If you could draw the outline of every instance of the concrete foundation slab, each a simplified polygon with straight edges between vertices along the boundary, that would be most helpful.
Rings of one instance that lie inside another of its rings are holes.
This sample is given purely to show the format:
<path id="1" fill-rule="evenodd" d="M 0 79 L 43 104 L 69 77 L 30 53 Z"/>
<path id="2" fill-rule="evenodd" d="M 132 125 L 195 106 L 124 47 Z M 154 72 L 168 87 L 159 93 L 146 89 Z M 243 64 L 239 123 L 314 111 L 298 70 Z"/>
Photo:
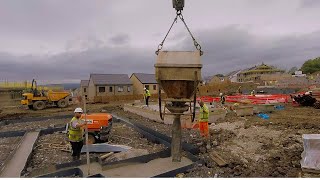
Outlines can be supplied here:
<path id="1" fill-rule="evenodd" d="M 135 106 L 128 104 L 124 105 L 124 111 L 130 112 L 144 117 L 157 122 L 167 124 L 173 124 L 174 116 L 172 115 L 166 115 L 164 116 L 164 120 L 161 119 L 159 113 L 159 109 L 158 105 L 149 105 L 149 107 L 148 107 L 141 105 L 133 105 Z M 189 121 L 191 121 L 191 116 L 185 115 L 183 116 L 181 116 L 181 124 L 188 124 Z M 189 113 L 188 111 L 187 113 Z"/>
<path id="2" fill-rule="evenodd" d="M 126 165 L 110 169 L 105 170 L 101 167 L 99 163 L 91 163 L 90 166 L 90 174 L 100 174 L 106 177 L 117 178 L 130 178 L 128 177 L 139 178 L 137 177 L 144 178 L 153 177 L 163 173 L 167 172 L 183 167 L 193 164 L 193 163 L 190 159 L 183 157 L 180 162 L 172 162 L 172 158 L 170 157 L 166 157 L 168 158 L 161 158 L 152 160 L 147 163 L 140 163 L 126 164 Z M 83 171 L 84 175 L 87 175 L 87 165 L 83 165 L 78 167 Z"/>
<path id="3" fill-rule="evenodd" d="M 89 152 L 119 152 L 126 151 L 130 149 L 131 149 L 131 147 L 122 145 L 113 145 L 105 143 L 100 143 L 102 144 L 92 144 L 88 145 L 88 148 Z M 87 151 L 87 145 L 84 145 L 81 150 L 81 153 L 86 153 Z"/>

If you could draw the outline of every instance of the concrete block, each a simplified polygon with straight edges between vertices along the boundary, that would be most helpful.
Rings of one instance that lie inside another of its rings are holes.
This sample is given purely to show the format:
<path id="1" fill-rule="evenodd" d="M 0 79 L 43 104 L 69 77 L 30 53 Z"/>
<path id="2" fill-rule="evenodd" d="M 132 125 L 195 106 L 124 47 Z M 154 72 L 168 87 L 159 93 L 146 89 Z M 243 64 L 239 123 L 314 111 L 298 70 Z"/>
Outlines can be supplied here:
<path id="1" fill-rule="evenodd" d="M 301 156 L 302 158 L 300 162 L 303 171 L 310 172 L 317 171 L 319 174 L 320 170 L 320 146 L 320 134 L 303 134 L 302 138 L 303 140 L 304 151 L 302 152 Z"/>
<path id="2" fill-rule="evenodd" d="M 240 106 L 236 107 L 234 111 L 236 112 L 237 116 L 252 116 L 253 114 L 253 106 Z"/>
<path id="3" fill-rule="evenodd" d="M 210 108 L 209 119 L 209 123 L 214 123 L 218 121 L 219 120 L 224 120 L 226 116 L 227 113 L 225 109 L 221 108 L 212 108 L 211 110 Z"/>
<path id="4" fill-rule="evenodd" d="M 270 113 L 275 111 L 274 105 L 272 104 L 263 104 L 259 105 L 255 105 L 253 106 L 253 110 L 255 114 L 262 113 Z"/>

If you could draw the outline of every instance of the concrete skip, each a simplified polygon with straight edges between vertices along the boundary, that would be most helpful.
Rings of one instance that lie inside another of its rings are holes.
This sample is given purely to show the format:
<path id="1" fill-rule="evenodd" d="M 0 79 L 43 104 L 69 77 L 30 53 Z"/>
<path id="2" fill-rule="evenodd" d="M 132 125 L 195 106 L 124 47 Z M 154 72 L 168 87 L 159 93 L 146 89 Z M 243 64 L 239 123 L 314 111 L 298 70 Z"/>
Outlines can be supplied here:
<path id="1" fill-rule="evenodd" d="M 25 134 L 17 148 L 16 147 L 15 152 L 12 156 L 11 159 L 9 159 L 5 166 L 0 175 L 0 177 L 5 177 L 9 178 L 14 177 L 20 177 L 22 172 L 25 167 L 29 157 L 38 138 L 40 132 L 38 131 L 32 131 L 34 132 L 29 132 Z"/>

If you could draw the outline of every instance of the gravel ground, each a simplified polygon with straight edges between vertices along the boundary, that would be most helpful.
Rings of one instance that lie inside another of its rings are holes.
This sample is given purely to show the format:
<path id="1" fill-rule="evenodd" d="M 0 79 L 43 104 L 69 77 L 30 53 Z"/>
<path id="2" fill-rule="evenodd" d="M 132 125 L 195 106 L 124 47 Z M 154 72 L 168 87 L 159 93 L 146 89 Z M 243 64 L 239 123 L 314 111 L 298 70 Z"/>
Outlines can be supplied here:
<path id="1" fill-rule="evenodd" d="M 55 148 L 57 145 L 66 146 L 64 145 L 69 145 L 66 135 L 62 133 L 53 133 L 55 134 L 50 134 L 42 136 L 40 136 L 38 140 L 32 153 L 32 155 L 31 159 L 28 163 L 27 167 L 27 171 L 25 175 L 27 177 L 31 172 L 36 171 L 39 169 L 47 168 L 56 164 L 66 163 L 67 162 L 71 162 L 72 160 L 71 153 L 69 152 L 65 152 Z M 85 158 L 85 155 L 82 155 L 81 158 Z M 54 144 L 54 146 L 50 146 L 50 144 Z"/>
<path id="2" fill-rule="evenodd" d="M 6 159 L 10 153 L 11 152 L 15 149 L 16 145 L 18 145 L 18 144 L 21 139 L 21 137 L 10 137 L 8 138 L 0 138 L 0 169 L 2 168 L 4 164 L 3 164 Z"/>
<path id="3" fill-rule="evenodd" d="M 138 132 L 132 128 L 123 123 L 113 123 L 113 128 L 111 132 L 111 137 L 109 142 L 112 144 L 117 144 L 126 145 L 136 149 L 144 149 L 148 150 L 149 153 L 153 153 L 158 152 L 165 149 L 166 148 L 164 145 L 160 144 L 155 144 L 149 141 L 145 138 Z"/>
<path id="4" fill-rule="evenodd" d="M 168 125 L 151 120 L 135 114 L 123 111 L 123 108 L 120 106 L 116 106 L 118 107 L 105 107 L 101 108 L 107 110 L 107 112 L 111 112 L 121 117 L 124 117 L 130 120 L 130 121 L 138 123 L 143 125 L 154 130 L 162 133 L 170 137 L 172 136 L 172 134 L 171 125 Z M 199 140 L 200 134 L 198 130 L 192 129 L 182 129 L 183 139 L 184 142 L 192 143 L 194 142 L 198 142 Z"/>
<path id="5" fill-rule="evenodd" d="M 303 150 L 302 134 L 306 134 L 319 133 L 318 126 L 320 111 L 314 108 L 298 107 L 292 107 L 289 105 L 283 110 L 272 113 L 269 120 L 263 120 L 256 116 L 238 117 L 233 113 L 227 114 L 226 119 L 218 121 L 215 125 L 212 125 L 210 131 L 212 142 L 215 142 L 212 149 L 208 150 L 200 146 L 201 153 L 197 156 L 204 161 L 204 164 L 194 168 L 181 176 L 186 177 L 213 177 L 215 173 L 220 177 L 318 177 L 319 175 L 302 172 L 300 166 L 301 154 Z M 121 106 L 115 107 L 104 107 L 105 110 L 127 118 L 131 121 L 137 122 L 164 134 L 171 136 L 170 125 L 161 124 L 137 115 L 128 112 L 124 112 Z M 183 140 L 190 143 L 196 144 L 199 140 L 199 135 L 198 130 L 183 130 Z M 214 150 L 229 164 L 225 167 L 220 167 L 209 157 L 209 153 Z"/>
<path id="6" fill-rule="evenodd" d="M 48 118 L 48 120 L 42 121 L 26 122 L 22 123 L 18 123 L 5 125 L 0 127 L 0 132 L 10 131 L 25 130 L 38 129 L 42 129 L 52 127 L 59 127 L 64 126 L 71 120 L 69 119 L 52 119 Z"/>
<path id="7" fill-rule="evenodd" d="M 181 176 L 184 177 L 213 177 L 215 173 L 220 177 L 317 177 L 318 175 L 302 172 L 300 166 L 301 154 L 303 150 L 302 138 L 302 134 L 318 134 L 320 110 L 309 107 L 292 107 L 288 104 L 284 110 L 274 112 L 270 114 L 270 120 L 264 120 L 256 116 L 243 117 L 238 117 L 233 113 L 227 114 L 226 119 L 218 121 L 212 128 L 210 132 L 212 139 L 215 143 L 212 149 L 208 151 L 200 145 L 201 153 L 197 156 L 206 163 L 194 168 Z M 171 136 L 171 126 L 155 122 L 135 114 L 124 112 L 121 105 L 115 105 L 91 104 L 89 109 L 93 112 L 101 112 L 102 109 L 109 113 L 114 113 L 127 118 L 131 121 L 137 122 L 164 134 Z M 119 141 L 124 144 L 130 143 L 132 138 L 139 142 L 128 144 L 137 148 L 148 148 L 143 141 L 140 136 L 136 138 L 130 137 L 134 135 L 128 130 L 122 130 L 119 132 L 111 132 L 121 137 L 115 136 L 111 138 L 111 142 Z M 183 129 L 183 140 L 190 143 L 195 144 L 200 141 L 198 130 L 187 130 Z M 229 164 L 225 167 L 219 167 L 209 156 L 210 151 L 215 150 Z M 41 150 L 48 155 L 39 156 L 37 163 L 48 157 L 50 164 L 54 164 L 60 161 L 50 156 L 56 154 L 47 150 Z M 15 128 L 17 124 L 11 127 L 1 128 L 1 130 L 11 128 Z M 116 128 L 122 129 L 122 125 L 120 125 Z M 18 128 L 25 128 L 26 124 Z M 63 142 L 60 138 L 57 143 Z M 58 155 L 64 153 L 59 151 Z M 51 142 L 50 139 L 44 142 Z M 154 152 L 150 147 L 149 151 Z M 50 125 L 45 123 L 46 127 Z"/>

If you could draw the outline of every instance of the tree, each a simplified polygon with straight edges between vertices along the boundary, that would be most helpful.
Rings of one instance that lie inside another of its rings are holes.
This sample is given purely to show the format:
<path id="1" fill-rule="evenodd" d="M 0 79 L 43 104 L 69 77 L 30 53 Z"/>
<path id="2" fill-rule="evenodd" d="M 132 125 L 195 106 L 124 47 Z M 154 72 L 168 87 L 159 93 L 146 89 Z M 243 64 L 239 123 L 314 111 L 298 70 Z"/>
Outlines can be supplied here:
<path id="1" fill-rule="evenodd" d="M 320 57 L 317 58 L 308 60 L 305 62 L 304 63 L 301 68 L 301 71 L 303 71 L 303 73 L 307 74 L 311 74 L 315 72 L 320 71 Z"/>
<path id="2" fill-rule="evenodd" d="M 292 75 L 296 72 L 294 71 L 298 71 L 298 68 L 296 67 L 292 67 L 288 72 L 288 74 L 292 74 Z"/>
<path id="3" fill-rule="evenodd" d="M 220 77 L 224 77 L 224 75 L 222 74 L 217 74 L 214 76 Z"/>

